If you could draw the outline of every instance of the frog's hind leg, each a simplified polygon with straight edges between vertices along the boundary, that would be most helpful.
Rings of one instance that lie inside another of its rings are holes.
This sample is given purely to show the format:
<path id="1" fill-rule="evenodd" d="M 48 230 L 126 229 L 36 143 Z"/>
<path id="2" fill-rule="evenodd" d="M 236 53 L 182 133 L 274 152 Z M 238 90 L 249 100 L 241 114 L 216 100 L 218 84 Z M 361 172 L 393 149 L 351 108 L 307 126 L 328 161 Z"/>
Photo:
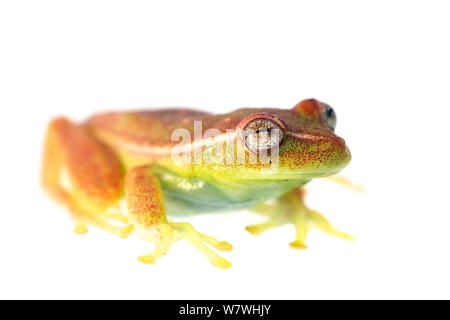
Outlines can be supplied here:
<path id="1" fill-rule="evenodd" d="M 298 188 L 277 199 L 274 204 L 262 204 L 251 209 L 256 212 L 262 213 L 268 216 L 267 222 L 247 227 L 246 229 L 253 234 L 259 234 L 274 227 L 286 224 L 293 224 L 296 231 L 296 239 L 290 243 L 290 246 L 297 249 L 303 249 L 307 248 L 305 242 L 309 231 L 311 227 L 315 227 L 331 235 L 347 240 L 354 240 L 351 236 L 334 228 L 322 214 L 307 207 L 304 202 L 304 189 Z"/>
<path id="2" fill-rule="evenodd" d="M 44 150 L 42 172 L 42 185 L 50 196 L 68 208 L 75 223 L 75 233 L 82 234 L 87 232 L 87 225 L 92 225 L 122 237 L 128 236 L 132 230 L 132 226 L 124 227 L 113 224 L 111 220 L 126 223 L 126 217 L 113 211 L 118 205 L 123 192 L 123 174 L 120 164 L 111 151 L 95 139 L 85 127 L 73 124 L 64 118 L 58 118 L 51 122 L 48 127 Z"/>

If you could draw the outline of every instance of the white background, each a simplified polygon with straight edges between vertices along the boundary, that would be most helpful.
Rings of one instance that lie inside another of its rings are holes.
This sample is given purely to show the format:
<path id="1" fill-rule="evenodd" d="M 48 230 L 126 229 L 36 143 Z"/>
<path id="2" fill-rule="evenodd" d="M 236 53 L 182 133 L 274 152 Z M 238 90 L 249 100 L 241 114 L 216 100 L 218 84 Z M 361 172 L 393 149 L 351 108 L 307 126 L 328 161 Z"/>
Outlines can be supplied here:
<path id="1" fill-rule="evenodd" d="M 444 1 L 271 1 L 155 1 L 2 1 L 0 5 L 0 105 L 1 109 L 0 240 L 0 298 L 310 298 L 450 298 L 450 237 L 448 132 L 450 100 L 450 81 L 449 4 Z M 155 265 L 141 265 L 135 257 L 151 251 L 152 246 L 134 236 L 124 241 L 93 228 L 85 237 L 73 234 L 69 215 L 45 196 L 39 186 L 39 170 L 44 131 L 49 120 L 60 114 L 78 121 L 100 110 L 164 106 L 190 106 L 217 112 L 229 111 L 244 106 L 289 108 L 302 99 L 313 97 L 332 104 L 338 115 L 337 133 L 347 140 L 354 160 L 342 174 L 367 187 L 367 194 L 361 195 L 324 181 L 313 182 L 308 189 L 308 204 L 324 213 L 337 227 L 356 236 L 355 244 L 332 238 L 318 231 L 310 232 L 307 251 L 294 251 L 287 246 L 294 236 L 293 228 L 286 226 L 256 237 L 246 233 L 244 225 L 260 221 L 260 217 L 246 213 L 197 217 L 188 220 L 199 230 L 229 241 L 235 246 L 234 251 L 223 255 L 233 263 L 232 270 L 215 269 L 185 242 L 178 242 L 169 253 Z"/>

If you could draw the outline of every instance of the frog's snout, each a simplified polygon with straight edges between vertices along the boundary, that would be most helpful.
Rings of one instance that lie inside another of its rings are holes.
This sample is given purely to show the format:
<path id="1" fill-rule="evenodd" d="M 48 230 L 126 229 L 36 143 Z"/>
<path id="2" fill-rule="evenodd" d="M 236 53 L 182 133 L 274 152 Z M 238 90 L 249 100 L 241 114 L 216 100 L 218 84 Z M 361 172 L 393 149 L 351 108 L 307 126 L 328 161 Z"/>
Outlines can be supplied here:
<path id="1" fill-rule="evenodd" d="M 351 154 L 350 150 L 346 144 L 345 147 L 345 153 L 344 160 L 345 166 L 349 164 L 351 160 Z"/>
<path id="2" fill-rule="evenodd" d="M 330 171 L 339 170 L 345 167 L 350 163 L 351 159 L 351 154 L 349 149 L 344 139 L 339 137 L 333 133 L 331 135 L 328 133 L 325 135 L 319 135 L 314 139 L 313 146 L 313 154 L 309 154 L 314 157 L 313 158 L 317 159 L 319 168 L 320 166 L 322 170 Z"/>
<path id="3" fill-rule="evenodd" d="M 329 153 L 329 157 L 330 165 L 337 168 L 343 168 L 348 165 L 351 160 L 351 154 L 349 149 L 344 139 L 335 135 L 329 142 L 329 149 L 327 153 Z"/>
<path id="4" fill-rule="evenodd" d="M 346 144 L 343 138 L 338 138 L 342 140 L 342 147 L 339 148 L 339 150 L 337 150 L 336 160 L 336 164 L 335 164 L 337 168 L 341 169 L 345 167 L 350 163 L 351 159 L 351 154 L 350 150 Z"/>

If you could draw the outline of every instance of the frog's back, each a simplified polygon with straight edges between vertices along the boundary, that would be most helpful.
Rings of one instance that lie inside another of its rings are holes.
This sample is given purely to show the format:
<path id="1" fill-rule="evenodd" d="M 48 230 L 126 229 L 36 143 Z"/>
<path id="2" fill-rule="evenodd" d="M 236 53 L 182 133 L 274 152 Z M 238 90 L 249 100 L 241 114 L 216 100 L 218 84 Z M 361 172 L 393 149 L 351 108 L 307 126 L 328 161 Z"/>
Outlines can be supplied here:
<path id="1" fill-rule="evenodd" d="M 201 121 L 201 134 L 207 130 L 213 128 L 225 133 L 227 129 L 234 129 L 245 118 L 252 114 L 257 113 L 265 112 L 269 113 L 274 112 L 287 114 L 284 118 L 288 119 L 291 113 L 291 110 L 282 110 L 266 108 L 242 108 L 227 114 L 211 114 L 206 112 L 188 109 L 169 109 L 147 110 L 124 112 L 111 112 L 99 114 L 94 116 L 88 120 L 87 125 L 92 129 L 93 133 L 106 143 L 120 149 L 133 150 L 133 152 L 142 153 L 146 156 L 152 155 L 161 155 L 165 156 L 171 153 L 171 148 L 180 143 L 177 140 L 173 141 L 172 136 L 173 132 L 177 129 L 183 129 L 187 130 L 192 138 L 195 137 L 194 133 L 195 121 Z"/>
<path id="2" fill-rule="evenodd" d="M 105 142 L 118 146 L 134 146 L 143 148 L 148 147 L 157 147 L 155 148 L 169 147 L 178 143 L 177 141 L 172 141 L 171 137 L 173 130 L 181 128 L 193 133 L 193 121 L 210 117 L 209 113 L 200 111 L 184 109 L 162 109 L 158 110 L 142 110 L 126 112 L 108 112 L 95 115 L 87 121 L 87 125 L 93 130 L 95 134 L 101 136 Z"/>

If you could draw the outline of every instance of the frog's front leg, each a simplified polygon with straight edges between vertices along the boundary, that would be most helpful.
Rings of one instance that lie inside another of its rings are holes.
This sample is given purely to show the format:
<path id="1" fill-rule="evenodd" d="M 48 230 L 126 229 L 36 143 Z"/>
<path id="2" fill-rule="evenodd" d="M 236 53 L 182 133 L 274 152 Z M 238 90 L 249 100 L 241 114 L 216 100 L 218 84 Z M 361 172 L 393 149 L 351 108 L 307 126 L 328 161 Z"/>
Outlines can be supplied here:
<path id="1" fill-rule="evenodd" d="M 323 215 L 318 212 L 307 207 L 304 202 L 304 192 L 302 188 L 298 188 L 289 192 L 278 199 L 272 204 L 266 204 L 264 203 L 252 208 L 253 211 L 265 214 L 269 217 L 266 222 L 245 228 L 252 234 L 259 234 L 271 228 L 289 223 L 294 225 L 296 232 L 296 239 L 290 243 L 290 246 L 297 249 L 306 249 L 305 241 L 308 233 L 311 227 L 315 227 L 331 235 L 347 240 L 353 240 L 353 237 L 343 232 L 336 230 Z"/>
<path id="2" fill-rule="evenodd" d="M 128 210 L 128 214 L 137 231 L 141 238 L 155 243 L 155 249 L 149 254 L 138 258 L 145 263 L 153 263 L 159 258 L 166 254 L 174 242 L 180 239 L 185 239 L 197 250 L 202 254 L 207 257 L 214 266 L 222 268 L 227 268 L 231 267 L 231 263 L 221 257 L 214 251 L 205 244 L 207 244 L 221 251 L 227 251 L 233 248 L 228 242 L 219 241 L 212 237 L 198 232 L 189 223 L 172 223 L 167 220 L 161 187 L 157 177 L 152 173 L 151 166 L 144 165 L 132 169 L 126 174 L 125 191 L 125 196 Z"/>

